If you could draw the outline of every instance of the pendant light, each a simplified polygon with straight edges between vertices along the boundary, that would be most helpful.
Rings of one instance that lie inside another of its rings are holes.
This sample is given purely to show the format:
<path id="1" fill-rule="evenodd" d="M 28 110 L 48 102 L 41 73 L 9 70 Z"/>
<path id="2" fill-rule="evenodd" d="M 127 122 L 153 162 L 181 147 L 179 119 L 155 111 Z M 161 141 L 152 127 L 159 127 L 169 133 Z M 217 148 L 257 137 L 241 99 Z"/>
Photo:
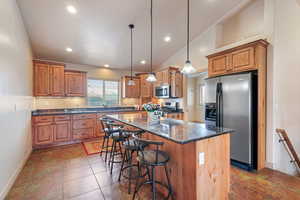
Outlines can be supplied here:
<path id="1" fill-rule="evenodd" d="M 129 81 L 128 80 L 128 84 L 129 86 L 133 86 L 135 85 L 135 81 L 133 81 L 133 74 L 132 76 L 133 72 L 133 68 L 132 70 L 133 66 L 133 34 L 134 24 L 129 24 L 129 27 L 131 31 L 131 77 Z"/>
<path id="2" fill-rule="evenodd" d="M 151 25 L 151 46 L 150 61 L 150 72 L 147 78 L 145 79 L 149 82 L 155 82 L 157 81 L 156 77 L 154 72 L 153 74 L 153 68 L 152 70 L 153 62 L 153 0 L 151 0 L 151 7 L 150 11 Z"/>
<path id="3" fill-rule="evenodd" d="M 189 47 L 190 39 L 190 0 L 187 0 L 187 59 L 183 68 L 181 71 L 183 74 L 190 74 L 196 72 L 196 70 L 192 65 L 190 59 L 190 45 Z"/>

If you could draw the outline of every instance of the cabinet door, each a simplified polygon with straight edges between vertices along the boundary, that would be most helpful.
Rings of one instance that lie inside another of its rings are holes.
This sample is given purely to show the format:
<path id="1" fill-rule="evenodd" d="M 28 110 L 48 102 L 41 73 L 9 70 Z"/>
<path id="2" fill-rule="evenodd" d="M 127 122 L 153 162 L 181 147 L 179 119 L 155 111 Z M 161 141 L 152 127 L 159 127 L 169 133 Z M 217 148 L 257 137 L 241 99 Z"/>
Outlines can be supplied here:
<path id="1" fill-rule="evenodd" d="M 255 64 L 255 58 L 254 51 L 254 47 L 249 47 L 247 48 L 233 52 L 230 54 L 230 58 L 232 65 L 232 70 L 235 72 L 243 71 L 254 70 L 256 69 Z"/>
<path id="2" fill-rule="evenodd" d="M 148 97 L 148 98 L 152 97 L 152 89 L 153 91 L 152 83 L 148 82 L 146 79 L 148 75 L 140 75 L 140 79 L 141 91 L 141 95 L 139 96 L 144 97 Z"/>
<path id="3" fill-rule="evenodd" d="M 54 127 L 52 124 L 53 123 L 38 123 L 40 124 L 35 124 L 34 129 L 34 145 L 42 145 L 49 144 L 53 143 L 53 139 Z"/>
<path id="4" fill-rule="evenodd" d="M 64 88 L 64 66 L 55 65 L 51 65 L 50 67 L 51 75 L 50 79 L 51 87 L 51 96 L 64 96 Z"/>
<path id="5" fill-rule="evenodd" d="M 209 59 L 209 67 L 208 69 L 209 75 L 213 76 L 225 74 L 227 71 L 229 61 L 229 57 L 226 53 L 226 55 L 223 55 L 212 58 Z"/>
<path id="6" fill-rule="evenodd" d="M 166 70 L 162 71 L 162 84 L 166 85 L 170 84 L 169 76 L 170 76 L 169 70 Z"/>
<path id="7" fill-rule="evenodd" d="M 34 96 L 49 96 L 50 94 L 50 68 L 48 64 L 39 63 L 35 63 L 34 66 Z"/>
<path id="8" fill-rule="evenodd" d="M 155 83 L 155 86 L 160 86 L 163 82 L 163 72 L 159 71 L 161 72 L 156 72 L 156 76 L 157 80 Z"/>
<path id="9" fill-rule="evenodd" d="M 182 83 L 183 79 L 183 78 L 182 74 L 178 71 L 172 71 L 174 72 L 170 72 L 170 77 L 171 93 L 172 97 L 177 97 L 181 98 L 182 97 L 183 81 Z"/>
<path id="10" fill-rule="evenodd" d="M 69 121 L 59 121 L 55 123 L 54 130 L 54 142 L 62 142 L 69 141 L 71 138 L 71 122 Z"/>
<path id="11" fill-rule="evenodd" d="M 86 75 L 85 73 L 77 72 L 66 72 L 65 75 L 65 90 L 66 96 L 86 96 Z"/>
<path id="12" fill-rule="evenodd" d="M 129 77 L 123 77 L 122 84 L 122 94 L 123 98 L 139 98 L 140 96 L 140 79 L 135 77 L 133 77 L 133 81 L 136 83 L 133 85 L 128 85 L 129 80 L 131 80 L 131 78 Z"/>

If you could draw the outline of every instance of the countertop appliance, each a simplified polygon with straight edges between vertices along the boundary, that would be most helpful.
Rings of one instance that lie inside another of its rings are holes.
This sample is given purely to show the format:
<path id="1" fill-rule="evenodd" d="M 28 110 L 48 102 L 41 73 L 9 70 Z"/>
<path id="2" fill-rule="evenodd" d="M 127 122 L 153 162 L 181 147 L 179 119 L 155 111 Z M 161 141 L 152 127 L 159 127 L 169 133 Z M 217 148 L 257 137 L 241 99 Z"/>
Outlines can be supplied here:
<path id="1" fill-rule="evenodd" d="M 179 102 L 165 102 L 162 107 L 162 110 L 168 112 L 178 112 L 179 110 Z"/>
<path id="2" fill-rule="evenodd" d="M 214 78 L 209 78 L 205 80 L 205 118 L 206 124 L 229 128 L 236 131 L 231 136 L 231 160 L 232 164 L 245 169 L 250 170 L 257 168 L 257 94 L 257 76 L 256 72 L 247 72 L 249 73 L 244 73 L 232 75 L 227 75 Z"/>
<path id="3" fill-rule="evenodd" d="M 159 86 L 155 87 L 155 97 L 160 98 L 171 98 L 171 90 L 170 85 L 162 85 L 164 86 Z"/>

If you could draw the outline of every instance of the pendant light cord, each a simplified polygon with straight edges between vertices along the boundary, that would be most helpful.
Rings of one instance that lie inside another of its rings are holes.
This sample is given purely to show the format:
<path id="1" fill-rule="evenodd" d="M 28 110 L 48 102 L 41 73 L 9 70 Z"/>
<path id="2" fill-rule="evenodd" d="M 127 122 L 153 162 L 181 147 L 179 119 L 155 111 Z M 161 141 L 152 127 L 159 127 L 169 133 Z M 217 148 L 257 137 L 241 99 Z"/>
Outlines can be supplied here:
<path id="1" fill-rule="evenodd" d="M 153 0 L 151 0 L 151 7 L 150 11 L 151 23 L 151 46 L 150 61 L 150 66 L 151 72 L 152 74 L 152 70 L 153 60 L 152 62 L 153 56 Z"/>
<path id="2" fill-rule="evenodd" d="M 190 57 L 189 59 L 190 56 L 189 54 L 190 54 L 189 44 L 190 40 L 190 0 L 186 0 L 188 1 L 187 4 L 187 59 L 189 62 Z"/>
<path id="3" fill-rule="evenodd" d="M 133 77 L 132 75 L 134 73 L 132 72 L 133 70 L 133 28 L 131 28 L 131 81 Z"/>

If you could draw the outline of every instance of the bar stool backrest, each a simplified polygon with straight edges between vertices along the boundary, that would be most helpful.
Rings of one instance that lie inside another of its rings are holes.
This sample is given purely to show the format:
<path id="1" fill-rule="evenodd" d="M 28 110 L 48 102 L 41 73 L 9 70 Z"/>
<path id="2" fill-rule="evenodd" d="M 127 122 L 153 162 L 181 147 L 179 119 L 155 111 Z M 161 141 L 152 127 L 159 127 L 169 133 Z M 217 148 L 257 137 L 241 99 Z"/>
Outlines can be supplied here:
<path id="1" fill-rule="evenodd" d="M 156 163 L 158 163 L 158 159 L 159 147 L 165 144 L 164 143 L 164 142 L 159 141 L 155 141 L 143 139 L 139 137 L 134 134 L 131 136 L 134 138 L 134 142 L 135 141 L 137 146 L 139 146 L 139 151 L 141 152 L 142 158 L 144 161 L 145 159 L 144 149 L 143 146 L 154 145 L 155 147 L 155 153 L 156 151 L 155 159 Z"/>

